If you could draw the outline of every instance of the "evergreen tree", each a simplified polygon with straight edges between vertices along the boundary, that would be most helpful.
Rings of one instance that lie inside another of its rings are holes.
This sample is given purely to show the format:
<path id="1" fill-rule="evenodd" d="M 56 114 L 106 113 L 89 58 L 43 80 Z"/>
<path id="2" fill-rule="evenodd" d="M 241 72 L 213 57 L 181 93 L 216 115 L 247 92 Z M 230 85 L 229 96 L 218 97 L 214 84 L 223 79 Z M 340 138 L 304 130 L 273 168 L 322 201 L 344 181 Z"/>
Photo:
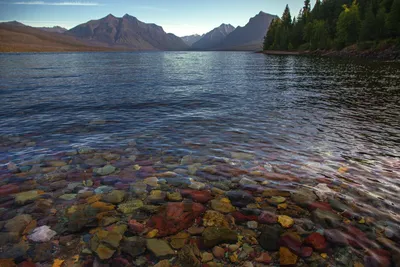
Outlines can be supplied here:
<path id="1" fill-rule="evenodd" d="M 349 9 L 345 4 L 343 7 L 344 9 L 340 15 L 337 24 L 337 44 L 339 48 L 349 45 L 354 44 L 358 39 L 361 21 L 359 15 L 358 3 L 355 0 Z"/>
<path id="2" fill-rule="evenodd" d="M 377 37 L 377 23 L 376 18 L 373 11 L 373 7 L 372 2 L 369 6 L 368 10 L 366 11 L 365 18 L 362 22 L 361 24 L 360 35 L 360 40 L 362 41 L 366 41 L 375 40 Z"/>
<path id="3" fill-rule="evenodd" d="M 400 35 L 400 0 L 394 0 L 391 7 L 390 12 L 389 12 L 387 17 L 386 26 L 388 33 L 390 37 L 399 37 Z"/>

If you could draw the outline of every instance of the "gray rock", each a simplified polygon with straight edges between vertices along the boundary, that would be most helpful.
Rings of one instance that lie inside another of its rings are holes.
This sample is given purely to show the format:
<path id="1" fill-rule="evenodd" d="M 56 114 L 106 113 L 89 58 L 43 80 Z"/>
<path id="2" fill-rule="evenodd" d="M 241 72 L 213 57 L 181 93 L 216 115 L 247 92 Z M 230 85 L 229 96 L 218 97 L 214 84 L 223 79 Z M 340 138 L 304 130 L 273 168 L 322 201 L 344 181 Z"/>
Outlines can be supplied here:
<path id="1" fill-rule="evenodd" d="M 109 175 L 115 172 L 116 170 L 117 169 L 113 166 L 111 165 L 107 165 L 101 168 L 94 168 L 94 173 L 99 174 L 97 175 L 104 176 Z"/>
<path id="2" fill-rule="evenodd" d="M 347 205 L 344 204 L 340 201 L 336 199 L 331 198 L 331 199 L 328 200 L 329 203 L 332 208 L 337 211 L 342 212 L 349 209 Z"/>
<path id="3" fill-rule="evenodd" d="M 142 238 L 143 237 L 133 236 L 135 237 L 124 238 L 121 245 L 121 251 L 127 254 L 128 254 L 134 258 L 144 253 L 146 249 L 146 239 Z"/>
<path id="4" fill-rule="evenodd" d="M 317 200 L 317 196 L 314 193 L 314 192 L 305 188 L 303 188 L 291 193 L 291 198 L 294 202 L 300 206 L 305 207 L 307 208 L 309 204 L 314 202 Z"/>
<path id="5" fill-rule="evenodd" d="M 313 219 L 314 223 L 319 224 L 325 228 L 335 228 L 340 225 L 341 221 L 341 217 L 338 215 L 332 212 L 324 210 L 318 209 L 316 209 L 316 210 L 312 212 L 312 221 Z"/>

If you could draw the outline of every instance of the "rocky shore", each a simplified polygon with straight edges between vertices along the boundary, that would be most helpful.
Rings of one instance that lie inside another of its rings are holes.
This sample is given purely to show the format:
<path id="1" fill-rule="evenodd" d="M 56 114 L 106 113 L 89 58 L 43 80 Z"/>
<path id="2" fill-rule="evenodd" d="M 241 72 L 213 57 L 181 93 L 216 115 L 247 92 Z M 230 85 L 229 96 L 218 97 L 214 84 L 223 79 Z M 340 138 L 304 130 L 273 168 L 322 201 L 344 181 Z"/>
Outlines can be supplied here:
<path id="1" fill-rule="evenodd" d="M 189 155 L 181 157 L 141 154 L 132 141 L 129 146 L 118 149 L 104 150 L 84 148 L 21 162 L 9 161 L 0 166 L 0 267 L 17 266 L 21 267 L 40 266 L 155 266 L 159 267 L 176 266 L 204 267 L 221 266 L 328 266 L 380 267 L 400 266 L 398 214 L 382 211 L 367 209 L 348 196 L 348 192 L 354 189 L 344 182 L 324 177 L 307 182 L 288 174 L 275 172 L 267 166 L 252 166 L 242 163 L 252 158 L 250 154 L 240 152 L 232 153 L 230 158 L 200 157 Z M 372 196 L 358 192 L 359 196 L 369 202 L 380 201 Z M 344 176 L 348 170 L 344 167 L 337 171 Z"/>

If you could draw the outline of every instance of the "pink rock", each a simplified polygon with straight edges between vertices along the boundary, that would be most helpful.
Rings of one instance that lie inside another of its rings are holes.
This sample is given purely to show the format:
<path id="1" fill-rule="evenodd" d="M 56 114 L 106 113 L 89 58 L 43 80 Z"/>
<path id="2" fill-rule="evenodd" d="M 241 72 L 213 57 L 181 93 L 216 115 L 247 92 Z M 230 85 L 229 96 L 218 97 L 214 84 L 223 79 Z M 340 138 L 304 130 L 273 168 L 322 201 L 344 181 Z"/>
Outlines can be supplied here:
<path id="1" fill-rule="evenodd" d="M 311 247 L 302 247 L 301 250 L 301 257 L 305 258 L 310 257 L 312 256 L 313 250 Z"/>
<path id="2" fill-rule="evenodd" d="M 189 228 L 200 215 L 204 213 L 205 209 L 204 206 L 198 203 L 173 203 L 171 202 L 166 205 L 165 209 L 158 214 L 151 217 L 147 224 L 150 228 L 155 228 L 159 231 L 157 235 L 161 237 L 175 234 L 185 229 Z"/>

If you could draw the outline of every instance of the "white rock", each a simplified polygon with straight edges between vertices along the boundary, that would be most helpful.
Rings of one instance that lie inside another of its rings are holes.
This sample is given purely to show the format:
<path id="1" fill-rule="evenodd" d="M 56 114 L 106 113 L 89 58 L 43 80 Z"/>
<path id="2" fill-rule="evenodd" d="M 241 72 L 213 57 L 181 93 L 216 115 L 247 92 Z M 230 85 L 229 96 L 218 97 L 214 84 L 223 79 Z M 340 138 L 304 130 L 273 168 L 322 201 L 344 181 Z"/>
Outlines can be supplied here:
<path id="1" fill-rule="evenodd" d="M 28 236 L 29 239 L 35 242 L 47 242 L 51 240 L 57 233 L 55 231 L 51 230 L 49 226 L 42 226 L 34 229 L 32 234 Z"/>
<path id="2" fill-rule="evenodd" d="M 319 184 L 313 188 L 314 190 L 314 192 L 318 197 L 320 201 L 325 201 L 329 198 L 333 198 L 337 193 L 331 189 L 325 184 L 323 183 L 321 183 Z"/>
<path id="3" fill-rule="evenodd" d="M 239 184 L 243 186 L 246 185 L 256 185 L 259 183 L 255 181 L 247 178 L 242 178 L 239 182 Z"/>
<path id="4" fill-rule="evenodd" d="M 247 227 L 251 229 L 257 229 L 258 227 L 258 222 L 254 221 L 248 221 L 247 223 Z"/>

